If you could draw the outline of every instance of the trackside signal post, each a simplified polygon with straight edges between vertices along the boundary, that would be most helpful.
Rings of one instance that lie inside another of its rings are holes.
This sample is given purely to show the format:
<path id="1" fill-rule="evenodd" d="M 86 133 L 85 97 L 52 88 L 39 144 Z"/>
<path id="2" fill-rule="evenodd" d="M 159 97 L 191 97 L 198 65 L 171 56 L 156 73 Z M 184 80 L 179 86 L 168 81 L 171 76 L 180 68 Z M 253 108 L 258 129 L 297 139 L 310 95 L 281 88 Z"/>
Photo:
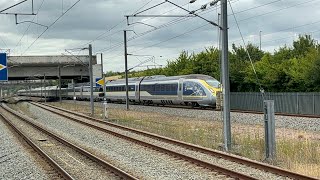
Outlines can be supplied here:
<path id="1" fill-rule="evenodd" d="M 265 144 L 266 156 L 266 160 L 272 160 L 275 158 L 276 154 L 276 150 L 275 131 L 275 122 L 274 105 L 274 101 L 272 100 L 265 100 L 263 106 L 264 104 L 264 113 L 265 131 Z"/>

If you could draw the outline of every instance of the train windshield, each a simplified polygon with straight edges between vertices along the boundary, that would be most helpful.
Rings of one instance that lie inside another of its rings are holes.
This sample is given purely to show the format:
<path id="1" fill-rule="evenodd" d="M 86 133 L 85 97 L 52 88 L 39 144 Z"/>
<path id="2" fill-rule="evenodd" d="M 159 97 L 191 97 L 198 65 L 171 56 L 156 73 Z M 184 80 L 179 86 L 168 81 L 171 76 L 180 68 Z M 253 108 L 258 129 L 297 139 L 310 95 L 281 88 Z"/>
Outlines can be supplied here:
<path id="1" fill-rule="evenodd" d="M 209 80 L 205 80 L 209 85 L 215 88 L 219 88 L 220 86 L 220 85 L 219 81 L 211 79 Z"/>

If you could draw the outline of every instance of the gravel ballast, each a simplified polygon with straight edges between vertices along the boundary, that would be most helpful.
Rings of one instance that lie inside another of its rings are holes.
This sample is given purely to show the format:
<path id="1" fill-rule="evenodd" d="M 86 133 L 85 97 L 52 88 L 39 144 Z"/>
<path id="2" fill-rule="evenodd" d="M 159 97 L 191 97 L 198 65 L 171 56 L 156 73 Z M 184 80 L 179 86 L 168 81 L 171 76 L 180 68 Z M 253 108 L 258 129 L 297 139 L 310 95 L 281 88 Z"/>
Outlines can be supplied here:
<path id="1" fill-rule="evenodd" d="M 30 104 L 25 104 L 29 110 L 26 114 L 30 116 L 40 123 L 44 125 L 51 130 L 70 140 L 101 157 L 103 157 L 113 164 L 127 172 L 139 177 L 141 179 L 222 179 L 226 178 L 215 172 L 197 166 L 182 160 L 177 160 L 176 158 L 159 152 L 113 136 L 71 121 Z"/>
<path id="2" fill-rule="evenodd" d="M 24 180 L 22 179 L 30 180 L 28 179 L 41 180 L 50 179 L 53 177 L 47 174 L 50 172 L 46 171 L 51 169 L 49 165 L 44 165 L 43 161 L 41 165 L 39 162 L 40 155 L 39 157 L 28 145 L 22 145 L 18 138 L 9 130 L 7 125 L 4 123 L 2 118 L 0 116 L 0 145 L 1 143 L 0 150 L 0 179 L 19 179 Z"/>
<path id="3" fill-rule="evenodd" d="M 160 147 L 164 147 L 167 149 L 172 150 L 179 153 L 193 157 L 195 157 L 200 160 L 214 164 L 218 166 L 222 164 L 229 169 L 232 170 L 246 174 L 246 175 L 254 177 L 258 179 L 287 179 L 277 175 L 253 168 L 240 164 L 226 160 L 222 158 L 213 157 L 213 156 L 203 153 L 198 152 L 165 142 L 138 134 L 128 131 L 113 127 L 107 126 L 107 125 L 96 122 L 74 115 L 73 115 L 63 112 L 63 114 L 65 114 L 75 118 L 76 119 L 104 128 L 111 131 L 131 137 L 133 137 L 144 142 L 148 142 L 156 145 Z"/>
<path id="4" fill-rule="evenodd" d="M 155 112 L 168 115 L 179 116 L 198 119 L 201 120 L 207 120 L 222 121 L 221 115 L 220 111 L 207 110 L 195 109 L 173 108 L 168 107 L 154 106 L 130 105 L 130 109 L 133 111 L 148 112 Z M 277 128 L 286 128 L 305 131 L 316 132 L 320 132 L 320 118 L 295 117 L 291 116 L 286 116 L 276 115 L 275 118 Z M 263 125 L 264 121 L 264 115 L 262 114 L 243 113 L 235 112 L 231 112 L 231 121 L 234 123 L 246 124 L 251 125 Z M 108 103 L 108 108 L 115 109 L 124 109 L 126 108 L 125 104 L 120 104 Z M 89 102 L 83 101 L 77 101 L 76 103 L 89 106 Z M 102 102 L 95 102 L 95 106 L 102 107 Z M 73 104 L 75 102 L 66 100 L 62 102 Z"/>
<path id="5" fill-rule="evenodd" d="M 65 145 L 48 135 L 44 133 L 25 122 L 16 118 L 16 117 L 6 112 L 7 117 L 10 117 L 10 121 L 17 126 L 18 125 L 20 130 L 24 132 L 28 137 L 47 154 L 75 179 L 91 179 L 102 180 L 107 179 L 109 180 L 120 179 L 119 177 L 113 174 L 102 166 L 93 161 L 71 148 Z"/>

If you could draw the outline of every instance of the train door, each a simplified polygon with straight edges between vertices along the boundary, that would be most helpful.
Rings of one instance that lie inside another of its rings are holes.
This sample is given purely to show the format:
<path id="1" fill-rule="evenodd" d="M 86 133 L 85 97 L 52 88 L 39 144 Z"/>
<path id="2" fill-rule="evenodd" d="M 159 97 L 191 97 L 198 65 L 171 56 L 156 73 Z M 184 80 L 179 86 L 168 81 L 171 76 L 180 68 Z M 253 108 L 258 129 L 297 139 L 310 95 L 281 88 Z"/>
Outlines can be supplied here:
<path id="1" fill-rule="evenodd" d="M 182 101 L 183 99 L 183 80 L 185 79 L 181 78 L 179 79 L 178 90 L 178 99 Z"/>
<path id="2" fill-rule="evenodd" d="M 136 102 L 140 102 L 140 82 L 136 82 L 135 85 L 135 100 Z"/>
<path id="3" fill-rule="evenodd" d="M 83 86 L 81 86 L 80 89 L 80 97 L 82 101 L 83 99 Z"/>

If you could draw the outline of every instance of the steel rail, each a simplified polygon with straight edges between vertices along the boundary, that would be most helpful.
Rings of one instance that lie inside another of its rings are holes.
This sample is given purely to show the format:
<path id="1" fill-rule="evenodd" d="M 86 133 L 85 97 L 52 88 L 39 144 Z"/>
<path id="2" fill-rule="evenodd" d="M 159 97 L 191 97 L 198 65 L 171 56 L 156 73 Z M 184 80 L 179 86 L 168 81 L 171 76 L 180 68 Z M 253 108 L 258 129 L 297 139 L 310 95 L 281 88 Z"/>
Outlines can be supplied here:
<path id="1" fill-rule="evenodd" d="M 61 175 L 64 179 L 69 180 L 74 180 L 74 178 L 65 171 L 62 167 L 58 165 L 58 163 L 51 158 L 50 157 L 50 156 L 45 153 L 39 146 L 32 142 L 32 140 L 30 139 L 21 131 L 12 123 L 4 116 L 0 113 L 0 117 L 13 129 L 14 129 L 14 131 L 28 143 L 40 156 L 44 157 L 47 162 L 57 171 L 59 175 Z M 4 109 L 1 104 L 0 106 L 3 110 Z"/>
<path id="2" fill-rule="evenodd" d="M 139 134 L 162 141 L 180 146 L 185 148 L 190 149 L 207 154 L 225 159 L 242 164 L 262 170 L 283 176 L 295 179 L 304 180 L 316 180 L 316 178 L 311 177 L 293 172 L 277 167 L 240 157 L 211 149 L 192 144 L 180 141 L 148 132 L 127 127 L 123 126 L 113 123 L 100 120 L 83 114 L 68 110 L 58 107 L 46 104 L 40 103 L 42 104 L 31 102 L 33 104 L 39 107 L 41 107 L 47 110 L 73 120 L 80 121 L 74 118 L 65 115 L 55 111 L 49 109 L 43 106 L 49 107 L 75 115 L 84 118 L 89 119 L 96 122 L 110 126 L 128 131 Z M 95 125 L 90 124 L 91 127 Z"/>
<path id="3" fill-rule="evenodd" d="M 182 154 L 147 142 L 139 140 L 135 138 L 125 135 L 121 134 L 117 132 L 100 127 L 93 124 L 82 121 L 76 118 L 71 117 L 65 114 L 59 112 L 56 110 L 61 110 L 63 111 L 63 109 L 57 108 L 54 110 L 51 109 L 42 104 L 31 102 L 32 104 L 56 114 L 57 114 L 71 120 L 85 125 L 107 133 L 115 136 L 141 145 L 153 149 L 160 151 L 164 153 L 169 154 L 175 157 L 179 157 L 185 160 L 201 166 L 212 170 L 229 176 L 234 178 L 241 179 L 257 179 L 238 172 L 233 171 L 204 161 L 197 159 L 193 157 Z M 118 128 L 131 131 L 135 129 L 133 129 L 124 127 L 125 126 L 119 126 L 115 124 L 102 121 L 94 118 L 90 118 L 90 120 L 92 120 L 108 125 Z M 144 131 L 135 130 L 134 132 L 148 136 L 148 132 L 146 135 Z M 64 111 L 65 112 L 69 113 L 73 114 L 73 113 L 67 110 Z M 88 118 L 84 115 L 80 117 Z M 73 115 L 80 115 L 77 113 Z M 159 136 L 158 136 L 157 138 L 163 138 Z M 157 135 L 152 135 L 152 137 L 156 136 Z M 52 106 L 47 105 L 50 107 Z M 51 107 L 54 108 L 56 107 Z"/>
<path id="4" fill-rule="evenodd" d="M 103 166 L 109 170 L 113 173 L 124 179 L 137 180 L 137 178 L 118 168 L 102 159 L 93 154 L 74 144 L 68 141 L 63 138 L 56 135 L 48 130 L 47 130 L 36 124 L 31 122 L 27 118 L 22 116 L 13 110 L 6 106 L 2 105 L 3 109 L 4 109 L 20 119 L 26 122 L 37 129 L 47 134 L 55 139 L 60 142 L 68 146 L 97 163 Z"/>
<path id="5" fill-rule="evenodd" d="M 200 110 L 209 111 L 216 111 L 220 112 L 222 110 L 218 109 L 215 109 L 211 107 L 194 107 L 179 105 L 172 105 L 166 104 L 162 106 L 160 105 L 158 105 L 165 108 L 169 108 L 186 109 Z M 296 114 L 284 113 L 276 112 L 275 115 L 281 116 L 298 117 L 315 118 L 320 118 L 320 115 L 304 114 Z M 264 112 L 260 111 L 246 110 L 242 110 L 234 109 L 229 112 L 245 113 L 258 114 L 264 114 Z M 144 105 L 138 104 L 141 106 L 147 106 L 149 105 Z M 119 103 L 114 103 L 117 104 Z M 153 106 L 156 107 L 158 106 Z"/>

